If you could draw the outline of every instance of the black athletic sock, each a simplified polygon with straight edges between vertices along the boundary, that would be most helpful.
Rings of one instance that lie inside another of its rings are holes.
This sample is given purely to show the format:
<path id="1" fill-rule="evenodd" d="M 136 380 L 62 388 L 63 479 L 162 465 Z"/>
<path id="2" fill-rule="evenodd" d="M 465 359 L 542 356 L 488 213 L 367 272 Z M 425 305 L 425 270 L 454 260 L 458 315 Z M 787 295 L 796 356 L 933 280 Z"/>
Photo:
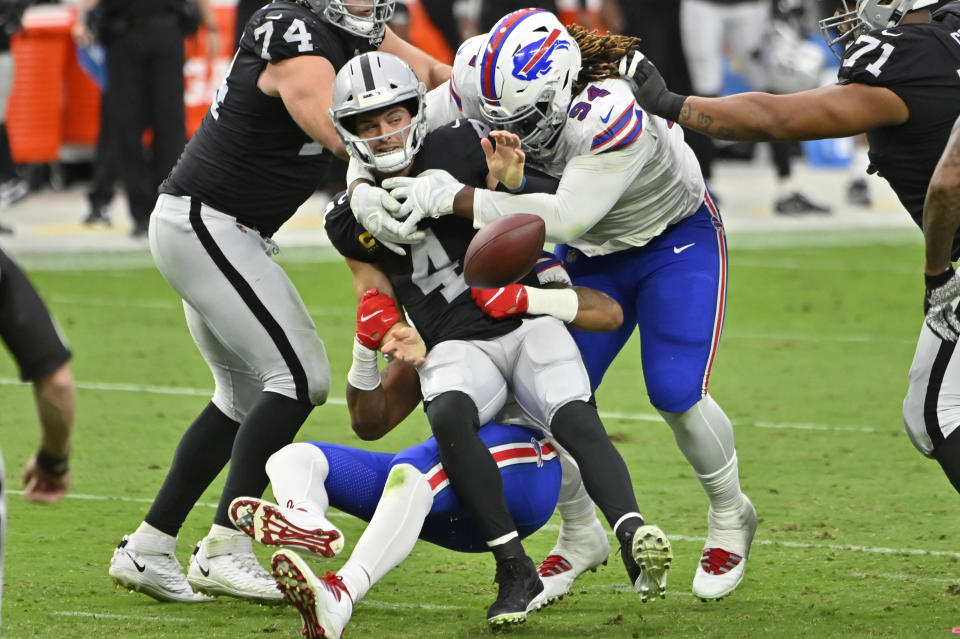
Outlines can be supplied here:
<path id="1" fill-rule="evenodd" d="M 292 441 L 314 406 L 273 392 L 263 392 L 238 429 L 232 452 L 230 467 L 214 520 L 217 525 L 234 528 L 228 514 L 229 506 L 233 499 L 242 496 L 260 497 L 269 483 L 265 468 L 266 461 L 275 452 Z"/>
<path id="2" fill-rule="evenodd" d="M 440 459 L 449 480 L 461 501 L 472 515 L 485 540 L 494 540 L 516 532 L 516 528 L 506 504 L 500 472 L 487 447 L 478 436 L 479 418 L 475 404 L 466 394 L 458 391 L 449 391 L 428 402 L 426 413 L 438 446 Z"/>
<path id="3" fill-rule="evenodd" d="M 226 416 L 211 402 L 204 409 L 183 435 L 175 452 L 171 467 L 145 519 L 146 523 L 172 536 L 177 535 L 187 515 L 205 490 L 229 461 L 234 440 L 239 424 Z"/>
<path id="4" fill-rule="evenodd" d="M 0 123 L 0 182 L 5 182 L 17 177 L 17 172 L 16 167 L 13 161 L 9 141 L 8 131 L 5 123 Z"/>
<path id="5" fill-rule="evenodd" d="M 558 409 L 551 423 L 551 432 L 558 442 L 567 450 L 577 463 L 585 487 L 589 495 L 603 513 L 612 528 L 624 514 L 639 511 L 627 466 L 607 435 L 596 409 L 584 401 L 573 401 Z"/>
<path id="6" fill-rule="evenodd" d="M 933 453 L 934 457 L 940 464 L 951 483 L 957 492 L 960 492 L 960 429 L 956 429 L 941 443 Z"/>
<path id="7" fill-rule="evenodd" d="M 790 143 L 782 142 L 771 142 L 772 160 L 778 177 L 783 179 L 791 177 L 791 155 L 792 149 Z"/>

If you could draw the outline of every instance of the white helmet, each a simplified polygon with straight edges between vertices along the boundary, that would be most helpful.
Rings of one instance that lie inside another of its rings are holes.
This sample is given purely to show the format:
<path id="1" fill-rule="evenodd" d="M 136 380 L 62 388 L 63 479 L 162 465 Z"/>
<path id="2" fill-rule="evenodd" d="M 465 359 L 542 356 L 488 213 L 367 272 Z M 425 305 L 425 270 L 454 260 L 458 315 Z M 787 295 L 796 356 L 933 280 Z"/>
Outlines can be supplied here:
<path id="1" fill-rule="evenodd" d="M 898 25 L 907 13 L 935 4 L 939 0 L 840 0 L 840 7 L 835 15 L 819 21 L 820 30 L 828 46 L 838 58 L 842 59 L 845 48 L 863 34 L 876 29 L 881 29 Z"/>
<path id="2" fill-rule="evenodd" d="M 557 18 L 548 11 L 530 8 L 513 12 L 501 19 L 483 39 L 479 56 L 479 91 L 483 116 L 493 126 L 513 131 L 520 137 L 524 150 L 536 154 L 543 152 L 556 137 L 565 122 L 572 97 L 572 86 L 581 68 L 581 54 L 577 44 Z"/>
<path id="3" fill-rule="evenodd" d="M 368 0 L 364 1 L 322 0 L 299 0 L 305 4 L 315 13 L 323 17 L 330 23 L 354 35 L 370 39 L 372 44 L 378 44 L 384 37 L 386 24 L 393 16 L 396 0 Z M 359 9 L 362 13 L 369 10 L 371 14 L 364 16 L 351 14 L 349 8 Z"/>
<path id="4" fill-rule="evenodd" d="M 771 28 L 770 37 L 760 59 L 764 73 L 766 90 L 778 94 L 789 94 L 819 87 L 827 55 L 822 46 L 804 39 L 788 24 L 774 19 Z"/>
<path id="5" fill-rule="evenodd" d="M 409 165 L 422 145 L 427 127 L 424 104 L 426 88 L 406 62 L 391 54 L 380 52 L 368 52 L 352 58 L 337 73 L 333 87 L 330 114 L 337 132 L 343 140 L 350 154 L 365 166 L 386 173 L 393 173 L 401 170 Z M 398 104 L 404 105 L 411 114 L 411 123 L 396 132 L 371 138 L 362 138 L 356 133 L 355 116 L 362 113 L 379 110 Z M 392 136 L 402 135 L 403 144 L 400 149 L 376 155 L 369 143 Z"/>

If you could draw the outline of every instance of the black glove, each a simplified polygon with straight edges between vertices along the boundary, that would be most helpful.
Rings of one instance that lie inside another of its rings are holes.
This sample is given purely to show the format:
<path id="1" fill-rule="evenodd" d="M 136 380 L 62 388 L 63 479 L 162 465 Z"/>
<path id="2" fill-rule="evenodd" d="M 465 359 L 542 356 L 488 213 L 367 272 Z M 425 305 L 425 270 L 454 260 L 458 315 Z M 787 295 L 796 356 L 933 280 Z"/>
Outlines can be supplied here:
<path id="1" fill-rule="evenodd" d="M 661 74 L 652 62 L 639 51 L 633 51 L 620 59 L 618 66 L 619 75 L 630 83 L 638 104 L 641 108 L 649 113 L 674 121 L 678 120 L 682 106 L 687 97 L 672 92 L 667 89 Z"/>

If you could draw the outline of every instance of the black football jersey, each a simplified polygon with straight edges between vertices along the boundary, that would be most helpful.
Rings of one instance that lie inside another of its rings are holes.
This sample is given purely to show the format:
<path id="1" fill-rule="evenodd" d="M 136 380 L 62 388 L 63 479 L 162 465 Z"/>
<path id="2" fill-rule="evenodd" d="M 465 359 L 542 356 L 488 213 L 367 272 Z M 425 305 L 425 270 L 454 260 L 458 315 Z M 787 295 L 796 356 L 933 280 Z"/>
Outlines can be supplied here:
<path id="1" fill-rule="evenodd" d="M 860 37 L 847 48 L 839 73 L 841 83 L 856 82 L 888 88 L 899 96 L 909 109 L 909 119 L 901 125 L 882 127 L 868 132 L 870 166 L 887 180 L 917 225 L 922 226 L 922 210 L 929 181 L 946 144 L 953 125 L 960 114 L 960 3 L 953 2 L 936 11 L 932 23 L 909 24 L 873 31 Z M 960 232 L 954 241 L 953 259 L 960 257 Z"/>
<path id="2" fill-rule="evenodd" d="M 366 39 L 356 38 L 324 21 L 306 7 L 288 0 L 278 0 L 255 12 L 246 26 L 237 52 L 207 114 L 170 175 L 160 188 L 163 193 L 195 196 L 205 203 L 268 235 L 272 235 L 314 191 L 324 176 L 332 155 L 302 130 L 288 113 L 281 99 L 268 96 L 257 88 L 258 77 L 267 63 L 304 55 L 325 57 L 337 71 L 352 57 L 375 48 Z"/>
<path id="3" fill-rule="evenodd" d="M 421 243 L 406 246 L 407 256 L 400 256 L 379 244 L 353 217 L 346 194 L 334 198 L 325 215 L 325 229 L 332 244 L 345 257 L 377 265 L 388 275 L 399 301 L 429 349 L 440 342 L 457 339 L 486 339 L 503 335 L 519 327 L 521 320 L 517 317 L 500 320 L 489 317 L 476 305 L 462 276 L 464 254 L 476 231 L 468 218 L 452 215 L 422 221 L 420 225 L 426 236 Z M 487 171 L 485 158 L 477 135 L 486 135 L 484 127 L 476 121 L 459 120 L 428 133 L 414 161 L 410 175 L 416 175 L 428 169 L 444 169 L 465 185 L 483 188 Z M 532 271 L 520 283 L 538 285 L 537 276 Z"/>

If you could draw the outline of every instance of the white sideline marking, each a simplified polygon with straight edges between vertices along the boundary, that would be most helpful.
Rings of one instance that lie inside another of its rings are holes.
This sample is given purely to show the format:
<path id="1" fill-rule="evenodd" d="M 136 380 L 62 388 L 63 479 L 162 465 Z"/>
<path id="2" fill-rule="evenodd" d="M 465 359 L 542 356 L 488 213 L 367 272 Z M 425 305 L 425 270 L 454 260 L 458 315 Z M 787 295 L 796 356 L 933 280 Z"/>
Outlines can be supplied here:
<path id="1" fill-rule="evenodd" d="M 435 610 L 462 610 L 470 608 L 463 606 L 445 605 L 425 603 L 412 603 L 388 602 L 363 598 L 359 604 L 360 606 L 369 605 L 374 608 L 389 609 L 412 609 Z"/>
<path id="2" fill-rule="evenodd" d="M 186 387 L 178 387 L 92 382 L 77 382 L 77 388 L 85 390 L 159 394 L 208 397 L 212 396 L 212 390 Z M 756 422 L 736 422 L 735 426 L 752 426 L 758 428 L 792 430 L 835 432 L 856 432 L 876 434 L 885 434 L 893 431 L 866 426 L 830 425 L 803 423 L 781 423 L 758 421 Z M 604 419 L 616 419 L 649 422 L 661 422 L 662 418 L 656 413 L 629 413 L 600 411 L 600 416 Z M 30 385 L 15 378 L 0 377 L 0 385 Z M 345 398 L 329 397 L 326 404 L 346 406 Z"/>
<path id="3" fill-rule="evenodd" d="M 180 312 L 183 308 L 182 303 L 178 301 L 155 299 L 148 299 L 133 301 L 99 297 L 86 297 L 62 295 L 53 295 L 48 298 L 51 303 L 69 305 L 114 307 L 153 310 L 167 310 Z M 336 306 L 326 305 L 322 307 L 307 307 L 308 312 L 315 316 L 350 316 L 353 312 L 352 308 L 345 306 Z"/>
<path id="4" fill-rule="evenodd" d="M 892 580 L 907 581 L 919 581 L 935 583 L 948 583 L 953 584 L 960 583 L 960 578 L 946 578 L 926 577 L 901 573 L 890 574 L 882 573 L 863 573 L 854 571 L 848 574 L 852 577 L 857 578 L 876 578 Z"/>
<path id="5" fill-rule="evenodd" d="M 173 622 L 193 622 L 196 620 L 191 618 L 160 616 L 137 616 L 76 611 L 59 611 L 48 613 L 57 616 L 82 617 L 125 620 L 148 621 Z"/>
<path id="6" fill-rule="evenodd" d="M 825 544 L 806 542 L 796 542 L 776 540 L 761 540 L 752 542 L 757 545 L 816 550 L 829 550 L 863 552 L 873 554 L 893 554 L 960 558 L 960 552 L 932 550 L 912 548 L 898 548 L 876 547 L 842 544 Z M 67 493 L 66 499 L 73 499 L 108 501 L 124 501 L 140 503 L 152 503 L 151 499 Z M 669 540 L 698 543 L 704 543 L 704 537 L 675 534 L 668 534 Z M 351 515 L 332 510 L 327 518 L 355 518 Z M 547 531 L 559 531 L 559 525 L 553 524 L 548 524 L 539 529 Z M 209 502 L 197 502 L 201 506 L 216 508 L 218 504 Z M 22 490 L 11 490 L 8 494 L 19 495 L 23 494 Z M 611 532 L 607 532 L 608 537 L 615 539 Z M 394 604 L 384 603 L 386 607 Z"/>

